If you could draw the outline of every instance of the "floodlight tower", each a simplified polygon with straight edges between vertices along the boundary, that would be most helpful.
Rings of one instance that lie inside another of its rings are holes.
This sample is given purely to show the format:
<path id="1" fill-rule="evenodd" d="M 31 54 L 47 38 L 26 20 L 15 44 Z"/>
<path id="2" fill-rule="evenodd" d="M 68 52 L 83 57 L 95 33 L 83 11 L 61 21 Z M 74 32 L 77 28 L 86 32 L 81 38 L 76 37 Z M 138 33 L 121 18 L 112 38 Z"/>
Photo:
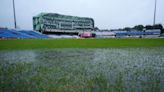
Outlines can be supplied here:
<path id="1" fill-rule="evenodd" d="M 14 19 L 14 24 L 15 30 L 17 28 L 16 19 L 15 6 L 15 1 L 13 0 L 13 7 Z"/>
<path id="2" fill-rule="evenodd" d="M 155 25 L 156 21 L 156 10 L 157 4 L 157 0 L 155 0 L 155 4 L 154 11 L 154 18 L 153 25 Z"/>

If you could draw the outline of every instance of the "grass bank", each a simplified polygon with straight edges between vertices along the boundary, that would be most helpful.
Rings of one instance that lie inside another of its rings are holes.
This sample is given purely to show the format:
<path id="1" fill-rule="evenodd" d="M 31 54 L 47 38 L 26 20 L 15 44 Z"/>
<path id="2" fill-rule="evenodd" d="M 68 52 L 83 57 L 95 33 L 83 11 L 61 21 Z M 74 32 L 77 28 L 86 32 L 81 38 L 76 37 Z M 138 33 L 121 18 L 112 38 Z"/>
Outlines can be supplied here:
<path id="1" fill-rule="evenodd" d="M 127 39 L 33 39 L 15 40 L 0 40 L 0 50 L 7 49 L 35 49 L 52 48 L 147 48 L 160 47 L 164 47 L 164 38 L 159 38 L 147 39 L 129 38 L 125 38 Z"/>

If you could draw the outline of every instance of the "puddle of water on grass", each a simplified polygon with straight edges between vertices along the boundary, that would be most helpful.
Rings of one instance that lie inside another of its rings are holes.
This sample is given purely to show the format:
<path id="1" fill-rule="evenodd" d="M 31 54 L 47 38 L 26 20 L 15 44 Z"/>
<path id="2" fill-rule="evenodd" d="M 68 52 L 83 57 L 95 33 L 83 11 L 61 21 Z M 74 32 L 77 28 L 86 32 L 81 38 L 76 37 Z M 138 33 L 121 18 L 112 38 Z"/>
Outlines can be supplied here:
<path id="1" fill-rule="evenodd" d="M 66 84 L 68 85 L 70 84 L 76 86 L 76 85 L 83 86 L 79 84 L 85 84 L 86 90 L 93 88 L 101 91 L 101 85 L 108 86 L 116 92 L 118 88 L 122 91 L 130 92 L 147 91 L 147 92 L 156 91 L 163 92 L 164 90 L 164 52 L 164 48 L 156 49 L 152 49 L 53 49 L 31 50 L 8 51 L 0 51 L 0 64 L 2 69 L 6 62 L 13 63 L 30 63 L 31 65 L 25 69 L 21 75 L 20 75 L 22 79 L 26 79 L 28 83 L 28 78 L 37 75 L 41 77 L 40 81 L 42 86 L 45 86 L 44 83 L 54 82 L 54 85 L 65 85 L 60 83 L 62 78 L 70 81 Z M 86 81 L 92 82 L 96 86 L 89 87 Z M 1 77 L 9 77 L 6 75 L 1 75 Z M 6 67 L 10 67 L 9 63 Z M 19 77 L 18 73 L 17 76 Z M 107 89 L 109 88 L 104 88 Z"/>
<path id="2" fill-rule="evenodd" d="M 36 61 L 36 57 L 37 53 L 34 52 L 36 51 L 28 50 L 20 50 L 16 51 L 14 50 L 12 51 L 0 51 L 0 60 L 1 58 L 0 62 L 7 62 L 11 63 L 24 62 L 32 62 Z"/>

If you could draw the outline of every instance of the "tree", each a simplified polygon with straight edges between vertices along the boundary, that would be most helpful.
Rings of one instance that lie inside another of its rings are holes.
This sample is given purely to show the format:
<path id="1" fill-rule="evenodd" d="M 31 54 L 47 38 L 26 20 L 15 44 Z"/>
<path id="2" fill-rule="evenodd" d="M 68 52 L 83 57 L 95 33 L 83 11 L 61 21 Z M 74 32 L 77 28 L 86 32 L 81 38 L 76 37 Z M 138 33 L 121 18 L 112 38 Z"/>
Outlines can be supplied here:
<path id="1" fill-rule="evenodd" d="M 126 27 L 122 30 L 126 31 L 130 31 L 132 29 L 130 27 Z"/>
<path id="2" fill-rule="evenodd" d="M 162 30 L 163 28 L 164 27 L 160 24 L 156 24 L 152 26 L 150 25 L 146 25 L 145 29 L 146 28 L 148 30 L 154 29 L 158 29 Z"/>
<path id="3" fill-rule="evenodd" d="M 163 28 L 164 27 L 160 24 L 157 24 L 153 26 L 154 29 L 158 29 L 162 30 Z"/>
<path id="4" fill-rule="evenodd" d="M 143 25 L 136 25 L 136 27 L 135 25 L 133 29 L 135 29 L 139 31 L 143 31 L 144 27 Z"/>
<path id="5" fill-rule="evenodd" d="M 153 26 L 149 25 L 147 25 L 145 26 L 146 30 L 148 30 L 153 29 Z"/>
<path id="6" fill-rule="evenodd" d="M 99 31 L 100 29 L 98 27 L 94 27 L 94 31 Z"/>
<path id="7" fill-rule="evenodd" d="M 164 29 L 162 29 L 161 32 L 162 35 L 164 33 Z"/>

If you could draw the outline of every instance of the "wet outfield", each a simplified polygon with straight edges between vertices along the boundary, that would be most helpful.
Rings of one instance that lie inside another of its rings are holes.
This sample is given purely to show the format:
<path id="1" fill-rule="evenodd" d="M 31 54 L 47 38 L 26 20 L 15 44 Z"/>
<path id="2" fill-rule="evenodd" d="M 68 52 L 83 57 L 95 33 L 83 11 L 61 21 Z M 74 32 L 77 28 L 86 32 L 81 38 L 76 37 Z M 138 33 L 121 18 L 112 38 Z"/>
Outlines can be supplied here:
<path id="1" fill-rule="evenodd" d="M 164 48 L 148 48 L 150 49 L 142 48 L 130 48 L 132 49 L 125 48 L 120 49 L 55 49 L 21 50 L 6 50 L 0 51 L 0 77 L 1 85 L 2 92 L 61 92 L 164 92 Z"/>

